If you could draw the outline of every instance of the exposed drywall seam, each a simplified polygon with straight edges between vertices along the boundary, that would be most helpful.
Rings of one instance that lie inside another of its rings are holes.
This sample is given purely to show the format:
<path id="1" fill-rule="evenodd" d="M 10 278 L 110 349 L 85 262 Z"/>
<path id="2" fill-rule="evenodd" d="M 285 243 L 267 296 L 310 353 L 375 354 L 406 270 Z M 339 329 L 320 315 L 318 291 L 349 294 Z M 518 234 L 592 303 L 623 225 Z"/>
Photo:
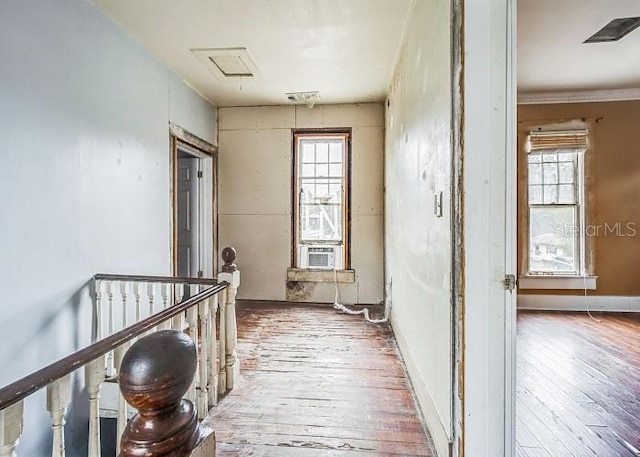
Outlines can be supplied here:
<path id="1" fill-rule="evenodd" d="M 453 354 L 452 361 L 453 365 L 452 414 L 452 443 L 450 451 L 450 455 L 454 457 L 464 457 L 464 341 L 464 251 L 463 174 L 464 130 L 464 80 L 463 76 L 464 64 L 464 0 L 454 0 L 452 4 L 451 19 L 452 38 L 451 36 L 452 64 L 452 174 L 451 198 L 452 212 L 452 338 Z"/>

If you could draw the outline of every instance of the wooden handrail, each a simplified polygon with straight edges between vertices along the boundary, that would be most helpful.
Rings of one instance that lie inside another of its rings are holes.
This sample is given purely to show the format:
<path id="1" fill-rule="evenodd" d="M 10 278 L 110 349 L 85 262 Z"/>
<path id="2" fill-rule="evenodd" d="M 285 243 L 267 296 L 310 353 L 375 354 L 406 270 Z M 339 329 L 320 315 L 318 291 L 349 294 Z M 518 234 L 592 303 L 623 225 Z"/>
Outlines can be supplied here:
<path id="1" fill-rule="evenodd" d="M 219 284 L 216 278 L 200 278 L 184 277 L 162 276 L 138 275 L 108 274 L 96 274 L 92 277 L 96 280 L 127 281 L 136 282 L 154 282 L 163 283 L 186 284 L 191 284 L 214 285 Z"/>
<path id="2" fill-rule="evenodd" d="M 22 400 L 35 392 L 81 367 L 150 329 L 167 320 L 185 311 L 204 300 L 227 288 L 230 284 L 226 282 L 221 282 L 184 301 L 161 311 L 82 349 L 0 389 L 0 411 Z"/>

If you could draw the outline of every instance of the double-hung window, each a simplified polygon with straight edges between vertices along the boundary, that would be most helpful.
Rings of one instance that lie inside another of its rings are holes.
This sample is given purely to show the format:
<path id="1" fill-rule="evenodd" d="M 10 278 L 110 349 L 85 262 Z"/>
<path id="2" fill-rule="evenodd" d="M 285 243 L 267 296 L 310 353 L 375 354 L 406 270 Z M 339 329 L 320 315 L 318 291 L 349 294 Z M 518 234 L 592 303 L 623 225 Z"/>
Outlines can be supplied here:
<path id="1" fill-rule="evenodd" d="M 528 252 L 528 275 L 585 275 L 585 222 L 584 159 L 587 148 L 587 130 L 572 130 L 570 131 L 542 131 L 530 132 L 528 137 L 527 160 Z"/>
<path id="2" fill-rule="evenodd" d="M 302 268 L 334 269 L 339 270 L 348 268 L 349 258 L 348 254 L 349 184 L 349 139 L 350 135 L 348 131 L 320 131 L 316 132 L 304 131 L 295 131 L 294 136 L 294 209 L 293 225 L 294 237 L 294 267 Z"/>

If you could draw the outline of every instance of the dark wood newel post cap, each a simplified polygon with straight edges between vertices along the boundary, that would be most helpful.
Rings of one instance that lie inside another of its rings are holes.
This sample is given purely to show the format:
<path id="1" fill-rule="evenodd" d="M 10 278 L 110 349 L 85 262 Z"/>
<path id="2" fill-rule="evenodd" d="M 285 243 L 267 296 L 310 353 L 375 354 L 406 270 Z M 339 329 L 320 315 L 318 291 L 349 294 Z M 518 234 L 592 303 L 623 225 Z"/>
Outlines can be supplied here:
<path id="1" fill-rule="evenodd" d="M 222 267 L 222 272 L 233 272 L 237 270 L 237 265 L 236 267 L 235 261 L 237 257 L 237 253 L 234 247 L 225 247 L 222 252 L 221 257 L 225 263 Z"/>
<path id="2" fill-rule="evenodd" d="M 174 457 L 188 456 L 199 441 L 200 437 L 197 415 L 193 403 L 182 398 L 191 385 L 196 369 L 196 348 L 192 340 L 182 332 L 171 330 L 163 330 L 149 335 L 135 342 L 123 357 L 119 377 L 120 389 L 126 401 L 138 410 L 138 414 L 129 421 L 122 436 L 120 453 L 121 457 L 155 457 L 159 456 Z"/>

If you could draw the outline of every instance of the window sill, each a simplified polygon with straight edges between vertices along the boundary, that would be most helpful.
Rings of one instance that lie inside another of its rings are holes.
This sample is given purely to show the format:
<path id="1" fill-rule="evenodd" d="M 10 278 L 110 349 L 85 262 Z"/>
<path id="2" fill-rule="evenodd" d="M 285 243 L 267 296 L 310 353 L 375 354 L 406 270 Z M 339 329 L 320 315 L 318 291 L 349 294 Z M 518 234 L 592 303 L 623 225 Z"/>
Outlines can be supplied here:
<path id="1" fill-rule="evenodd" d="M 336 281 L 339 283 L 355 283 L 355 270 L 335 270 L 317 269 L 311 269 L 289 268 L 287 271 L 287 280 L 290 281 L 313 282 L 332 283 Z"/>
<path id="2" fill-rule="evenodd" d="M 561 275 L 527 275 L 519 277 L 518 286 L 519 289 L 546 289 L 557 290 L 561 289 L 572 290 L 596 290 L 597 276 L 588 275 L 585 277 L 581 276 L 567 275 L 559 276 Z"/>

